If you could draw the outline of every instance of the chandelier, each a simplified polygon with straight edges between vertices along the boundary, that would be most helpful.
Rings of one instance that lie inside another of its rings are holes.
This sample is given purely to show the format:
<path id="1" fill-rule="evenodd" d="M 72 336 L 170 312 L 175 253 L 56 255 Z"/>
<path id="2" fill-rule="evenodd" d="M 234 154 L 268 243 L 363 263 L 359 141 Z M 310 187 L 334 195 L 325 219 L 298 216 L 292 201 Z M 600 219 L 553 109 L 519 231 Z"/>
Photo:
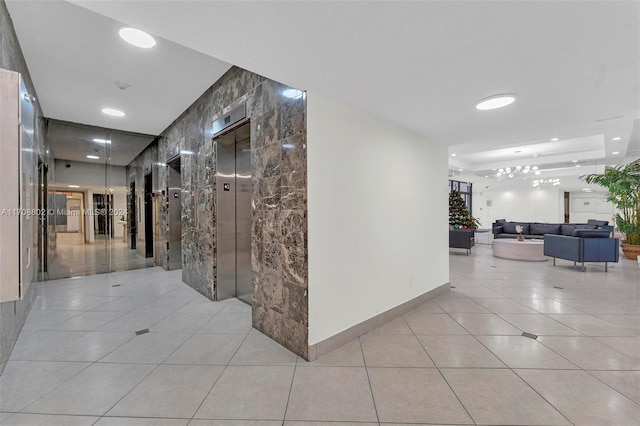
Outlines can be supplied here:
<path id="1" fill-rule="evenodd" d="M 537 166 L 533 166 L 525 165 L 527 166 L 522 166 L 518 164 L 518 165 L 514 167 L 510 167 L 500 168 L 497 173 L 496 176 L 499 178 L 503 176 L 507 176 L 509 178 L 514 178 L 518 174 L 527 174 L 532 171 L 536 175 L 540 175 L 540 171 L 539 171 Z"/>
<path id="2" fill-rule="evenodd" d="M 533 187 L 538 187 L 541 185 L 551 185 L 556 186 L 560 185 L 560 180 L 558 179 L 540 179 L 538 180 L 534 180 L 533 183 Z"/>

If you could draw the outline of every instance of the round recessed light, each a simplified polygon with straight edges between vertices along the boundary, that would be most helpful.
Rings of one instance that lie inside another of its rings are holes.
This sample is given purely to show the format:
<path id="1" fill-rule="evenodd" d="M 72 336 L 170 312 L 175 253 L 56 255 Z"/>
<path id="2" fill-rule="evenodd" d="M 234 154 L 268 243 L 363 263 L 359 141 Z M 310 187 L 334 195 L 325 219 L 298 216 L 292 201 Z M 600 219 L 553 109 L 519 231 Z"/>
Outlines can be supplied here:
<path id="1" fill-rule="evenodd" d="M 282 95 L 288 98 L 293 99 L 297 99 L 303 96 L 303 91 L 296 89 L 292 88 L 288 88 L 288 89 L 283 90 Z"/>
<path id="2" fill-rule="evenodd" d="M 612 138 L 612 141 L 618 141 L 622 139 L 621 137 L 616 137 Z"/>
<path id="3" fill-rule="evenodd" d="M 458 154 L 452 153 L 454 154 L 451 154 L 452 157 L 454 157 Z"/>
<path id="4" fill-rule="evenodd" d="M 459 170 L 460 172 L 464 170 L 462 169 L 461 167 Z"/>
<path id="5" fill-rule="evenodd" d="M 134 46 L 147 49 L 155 46 L 156 42 L 154 38 L 146 32 L 133 28 L 126 27 L 119 30 L 119 34 L 122 39 L 128 43 Z"/>
<path id="6" fill-rule="evenodd" d="M 576 163 L 575 167 L 581 167 L 581 165 L 577 164 Z"/>
<path id="7" fill-rule="evenodd" d="M 94 137 L 93 142 L 104 144 L 109 144 L 112 142 L 109 140 L 97 138 L 95 138 Z"/>
<path id="8" fill-rule="evenodd" d="M 572 160 L 572 163 L 576 163 L 579 161 L 577 160 Z"/>
<path id="9" fill-rule="evenodd" d="M 86 158 L 93 159 L 99 159 L 99 156 L 91 155 L 86 155 Z"/>
<path id="10" fill-rule="evenodd" d="M 621 152 L 616 151 L 611 153 L 613 154 L 611 155 L 617 155 Z"/>
<path id="11" fill-rule="evenodd" d="M 103 108 L 102 111 L 105 114 L 116 117 L 122 117 L 126 114 L 125 113 L 119 110 L 114 109 L 110 108 Z"/>
<path id="12" fill-rule="evenodd" d="M 480 100 L 476 105 L 476 109 L 481 110 L 491 110 L 501 108 L 507 106 L 511 104 L 516 100 L 515 95 L 509 94 L 502 94 L 500 95 L 496 95 Z"/>
<path id="13" fill-rule="evenodd" d="M 559 141 L 559 138 L 555 137 L 557 138 L 552 138 L 551 141 L 555 141 L 553 142 L 558 141 Z"/>

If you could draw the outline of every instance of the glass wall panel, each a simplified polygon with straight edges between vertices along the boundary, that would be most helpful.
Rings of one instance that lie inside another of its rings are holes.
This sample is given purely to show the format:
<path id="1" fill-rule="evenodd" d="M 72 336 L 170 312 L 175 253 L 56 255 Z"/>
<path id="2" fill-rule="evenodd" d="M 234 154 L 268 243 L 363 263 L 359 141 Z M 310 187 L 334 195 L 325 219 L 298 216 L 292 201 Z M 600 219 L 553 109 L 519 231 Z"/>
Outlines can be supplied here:
<path id="1" fill-rule="evenodd" d="M 149 258 L 137 253 L 129 238 L 130 230 L 129 222 L 127 176 L 127 165 L 155 138 L 150 135 L 143 135 L 54 120 L 49 121 L 49 139 L 54 158 L 55 178 L 48 185 L 47 203 L 49 207 L 47 219 L 50 253 L 42 267 L 44 279 L 56 279 L 134 269 L 154 265 L 153 256 Z"/>

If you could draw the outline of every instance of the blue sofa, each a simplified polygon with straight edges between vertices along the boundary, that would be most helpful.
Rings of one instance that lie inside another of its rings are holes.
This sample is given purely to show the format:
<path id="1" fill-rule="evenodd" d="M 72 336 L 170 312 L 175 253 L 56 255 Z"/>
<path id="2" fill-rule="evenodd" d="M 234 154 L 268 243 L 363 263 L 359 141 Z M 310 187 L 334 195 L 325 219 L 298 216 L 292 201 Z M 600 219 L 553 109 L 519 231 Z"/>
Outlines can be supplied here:
<path id="1" fill-rule="evenodd" d="M 618 262 L 619 258 L 619 240 L 616 238 L 610 238 L 610 231 L 607 229 L 597 229 L 595 230 L 583 229 L 574 231 L 572 236 L 548 234 L 544 234 L 544 255 L 552 257 L 554 266 L 556 258 L 564 259 L 574 261 L 574 266 L 578 263 L 582 263 L 582 270 L 585 271 L 585 262 L 605 262 L 605 271 L 608 271 L 608 262 Z"/>
<path id="2" fill-rule="evenodd" d="M 550 234 L 572 236 L 576 230 L 581 230 L 585 229 L 590 230 L 605 229 L 612 233 L 613 227 L 608 225 L 608 221 L 602 221 L 590 219 L 586 224 L 558 224 L 527 222 L 510 222 L 503 219 L 495 221 L 492 225 L 492 231 L 495 239 L 511 238 L 515 239 L 519 235 L 514 228 L 518 225 L 523 227 L 522 236 L 526 239 L 543 239 L 543 235 Z"/>

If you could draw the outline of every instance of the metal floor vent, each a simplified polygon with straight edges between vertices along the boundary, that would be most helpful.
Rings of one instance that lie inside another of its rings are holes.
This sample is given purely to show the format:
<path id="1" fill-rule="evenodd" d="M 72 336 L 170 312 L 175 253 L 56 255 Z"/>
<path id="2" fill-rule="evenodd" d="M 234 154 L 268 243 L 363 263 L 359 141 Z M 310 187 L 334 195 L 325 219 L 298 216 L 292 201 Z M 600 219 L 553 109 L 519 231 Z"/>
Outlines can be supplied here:
<path id="1" fill-rule="evenodd" d="M 523 331 L 522 336 L 536 340 L 538 336 L 534 334 L 525 332 L 524 333 Z"/>
<path id="2" fill-rule="evenodd" d="M 116 285 L 112 285 L 112 287 L 119 287 L 122 285 L 120 284 L 114 284 Z"/>
<path id="3" fill-rule="evenodd" d="M 450 288 L 456 288 L 456 286 L 450 286 Z"/>
<path id="4" fill-rule="evenodd" d="M 562 291 L 563 287 L 556 286 L 552 287 L 556 289 L 561 289 Z"/>
<path id="5" fill-rule="evenodd" d="M 149 333 L 149 329 L 143 329 L 135 332 L 136 335 L 140 335 L 144 334 Z"/>

